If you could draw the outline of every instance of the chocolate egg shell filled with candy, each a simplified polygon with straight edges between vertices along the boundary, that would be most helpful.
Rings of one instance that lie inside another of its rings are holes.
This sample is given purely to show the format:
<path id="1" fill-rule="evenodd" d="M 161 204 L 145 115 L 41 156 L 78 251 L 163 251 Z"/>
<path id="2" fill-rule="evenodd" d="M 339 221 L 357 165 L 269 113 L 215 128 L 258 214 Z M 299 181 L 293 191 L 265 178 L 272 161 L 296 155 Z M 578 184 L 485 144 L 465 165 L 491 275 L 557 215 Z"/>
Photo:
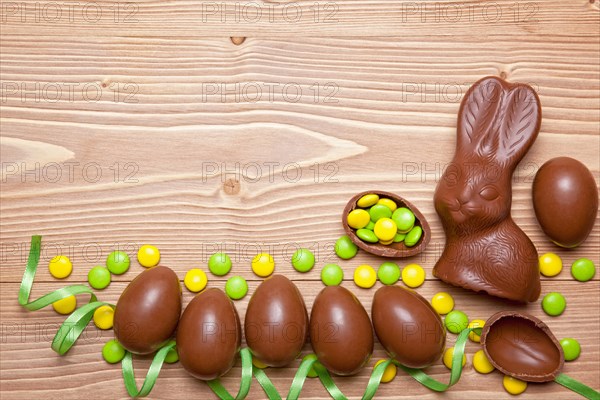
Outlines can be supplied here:
<path id="1" fill-rule="evenodd" d="M 546 324 L 537 318 L 528 314 L 514 311 L 503 311 L 495 314 L 487 320 L 482 330 L 481 339 L 481 344 L 491 364 L 500 371 L 505 374 L 521 380 L 532 382 L 545 382 L 554 380 L 560 373 L 564 363 L 564 354 L 561 346 Z"/>
<path id="2" fill-rule="evenodd" d="M 533 205 L 537 220 L 545 233 L 553 242 L 560 246 L 570 248 L 580 245 L 588 236 L 594 225 L 598 211 L 598 189 L 592 173 L 580 161 L 567 157 L 558 157 L 545 162 L 535 176 L 532 188 Z"/>
<path id="3" fill-rule="evenodd" d="M 377 337 L 391 357 L 406 366 L 413 368 L 424 368 L 438 360 L 444 351 L 446 332 L 440 317 L 427 300 L 414 291 L 398 286 L 383 286 L 375 293 L 372 306 L 372 313 L 373 324 Z"/>
<path id="4" fill-rule="evenodd" d="M 377 190 L 372 190 L 359 193 L 352 197 L 348 202 L 344 209 L 342 216 L 342 222 L 345 232 L 358 247 L 372 254 L 383 257 L 403 258 L 413 256 L 424 251 L 431 238 L 431 230 L 423 214 L 415 206 L 405 199 L 393 193 Z M 347 220 L 348 214 L 359 207 L 357 203 L 362 197 L 373 193 L 381 198 L 389 199 L 395 202 L 398 207 L 403 207 L 407 208 L 414 214 L 415 218 L 414 226 L 422 228 L 422 234 L 418 241 L 411 247 L 406 246 L 404 241 L 387 245 L 379 243 L 368 243 L 360 239 L 357 235 L 356 231 L 349 226 Z"/>
<path id="5" fill-rule="evenodd" d="M 367 364 L 373 351 L 374 339 L 372 326 L 368 314 L 360 302 L 353 293 L 341 286 L 328 286 L 317 295 L 311 311 L 310 322 L 310 335 L 312 347 L 320 362 L 330 371 L 338 375 L 352 375 L 356 373 Z"/>
<path id="6" fill-rule="evenodd" d="M 282 275 L 273 275 L 260 284 L 249 301 L 246 313 L 244 327 L 246 342 L 255 357 L 267 366 L 276 367 L 282 367 L 289 364 L 299 355 L 308 336 L 308 315 L 304 301 L 297 287 L 287 278 Z"/>
<path id="7" fill-rule="evenodd" d="M 178 327 L 176 340 L 180 363 L 193 376 L 202 380 L 213 380 L 227 373 L 234 365 L 236 356 L 240 349 L 242 332 L 239 317 L 234 305 L 227 295 L 219 289 L 213 288 L 205 290 L 194 297 L 184 311 Z"/>
<path id="8" fill-rule="evenodd" d="M 158 266 L 143 271 L 128 285 L 121 295 L 116 305 L 114 315 L 114 331 L 116 339 L 129 351 L 136 354 L 150 354 L 157 350 L 171 338 L 177 326 L 181 312 L 182 305 L 181 294 L 181 286 L 177 275 L 169 268 L 162 266 Z"/>

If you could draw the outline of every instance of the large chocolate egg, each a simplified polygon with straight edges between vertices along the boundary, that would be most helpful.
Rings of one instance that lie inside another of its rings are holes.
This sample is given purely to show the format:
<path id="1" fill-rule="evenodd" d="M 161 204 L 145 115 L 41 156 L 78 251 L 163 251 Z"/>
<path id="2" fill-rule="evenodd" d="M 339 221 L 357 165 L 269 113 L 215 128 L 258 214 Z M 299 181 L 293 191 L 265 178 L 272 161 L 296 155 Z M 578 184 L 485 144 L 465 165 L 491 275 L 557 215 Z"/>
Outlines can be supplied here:
<path id="1" fill-rule="evenodd" d="M 161 347 L 173 334 L 177 326 L 181 312 L 181 287 L 177 275 L 169 268 L 162 266 L 158 266 L 146 270 L 139 274 L 127 287 L 121 295 L 116 305 L 114 316 L 114 331 L 116 339 L 129 351 L 136 354 L 149 354 Z"/>
<path id="2" fill-rule="evenodd" d="M 372 305 L 372 315 L 374 328 L 378 338 L 391 357 L 408 367 L 417 368 L 427 367 L 440 358 L 445 346 L 446 332 L 440 317 L 427 300 L 414 291 L 398 286 L 383 286 L 375 293 Z"/>
<path id="3" fill-rule="evenodd" d="M 356 373 L 367 364 L 373 351 L 374 339 L 371 322 L 366 311 L 360 302 L 352 292 L 340 286 L 328 286 L 318 294 L 313 305 L 310 318 L 310 334 L 312 347 L 320 362 L 333 373 L 340 375 L 352 375 Z"/>
<path id="4" fill-rule="evenodd" d="M 260 361 L 268 366 L 275 367 L 282 367 L 292 362 L 301 351 L 308 335 L 308 314 L 301 294 L 296 286 L 287 278 L 281 275 L 274 275 L 265 280 L 255 291 L 248 304 L 244 323 L 246 342 L 254 356 Z"/>
<path id="5" fill-rule="evenodd" d="M 532 190 L 534 210 L 538 221 L 542 229 L 551 240 L 560 246 L 570 248 L 578 246 L 586 239 L 593 228 L 598 210 L 598 189 L 593 176 L 586 166 L 574 159 L 567 157 L 558 157 L 548 161 L 540 168 L 535 177 Z"/>
<path id="6" fill-rule="evenodd" d="M 193 298 L 184 311 L 179 324 L 176 340 L 180 363 L 190 374 L 199 379 L 206 380 L 213 380 L 227 373 L 233 366 L 241 345 L 241 326 L 238 314 L 232 302 L 221 289 L 212 288 L 203 291 Z"/>
<path id="7" fill-rule="evenodd" d="M 487 320 L 482 330 L 481 344 L 491 364 L 505 374 L 523 380 L 533 382 L 541 382 L 552 381 L 559 375 L 564 363 L 564 354 L 561 346 L 546 324 L 537 318 L 528 314 L 515 311 L 504 311 L 495 314 Z"/>

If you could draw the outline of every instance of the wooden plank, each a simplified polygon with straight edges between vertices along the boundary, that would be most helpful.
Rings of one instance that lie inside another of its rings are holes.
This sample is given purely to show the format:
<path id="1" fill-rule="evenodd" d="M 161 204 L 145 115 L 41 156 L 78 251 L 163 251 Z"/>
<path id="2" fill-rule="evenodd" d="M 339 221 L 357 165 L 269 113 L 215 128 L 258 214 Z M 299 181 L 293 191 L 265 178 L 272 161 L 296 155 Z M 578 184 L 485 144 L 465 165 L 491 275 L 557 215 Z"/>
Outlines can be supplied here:
<path id="1" fill-rule="evenodd" d="M 566 2 L 557 0 L 539 1 L 525 1 L 501 0 L 494 2 L 475 0 L 460 2 L 443 0 L 424 3 L 411 1 L 389 0 L 382 2 L 342 0 L 303 0 L 291 2 L 250 1 L 207 1 L 181 0 L 157 3 L 147 0 L 124 2 L 100 1 L 82 3 L 26 0 L 22 1 L 3 1 L 0 17 L 4 34 L 70 36 L 176 36 L 240 36 L 244 37 L 303 36 L 418 36 L 428 34 L 458 35 L 468 33 L 479 39 L 488 35 L 539 34 L 555 34 L 559 26 L 561 34 L 572 36 L 593 36 L 599 33 L 598 3 L 594 0 L 581 0 Z"/>
<path id="2" fill-rule="evenodd" d="M 439 290 L 449 291 L 471 318 L 485 318 L 500 310 L 518 307 L 546 320 L 558 338 L 574 336 L 583 344 L 582 358 L 566 365 L 565 372 L 599 389 L 599 276 L 584 285 L 572 280 L 567 267 L 577 258 L 586 256 L 600 266 L 600 226 L 597 222 L 585 245 L 571 251 L 556 248 L 541 232 L 531 208 L 531 181 L 539 166 L 552 157 L 566 155 L 581 159 L 600 183 L 598 3 L 548 1 L 540 4 L 539 24 L 423 23 L 413 20 L 399 25 L 393 4 L 339 2 L 342 21 L 334 28 L 306 24 L 263 26 L 197 24 L 199 2 L 137 3 L 144 20 L 135 28 L 101 22 L 96 25 L 3 21 L 8 9 L 1 9 L 2 47 L 1 128 L 2 190 L 0 194 L 0 367 L 1 399 L 82 398 L 81 388 L 89 398 L 126 398 L 119 369 L 104 363 L 98 353 L 111 333 L 88 328 L 89 336 L 62 359 L 48 348 L 60 318 L 50 310 L 29 313 L 19 307 L 16 298 L 32 234 L 44 235 L 44 248 L 33 297 L 66 284 L 85 282 L 87 271 L 117 247 L 133 255 L 141 243 L 153 243 L 162 250 L 162 263 L 173 268 L 181 279 L 191 267 L 205 267 L 209 255 L 220 249 L 233 257 L 235 271 L 250 280 L 251 291 L 260 283 L 250 270 L 250 259 L 261 250 L 274 254 L 278 272 L 294 278 L 310 306 L 320 288 L 319 269 L 328 262 L 338 262 L 345 271 L 346 283 L 369 309 L 373 290 L 358 290 L 350 280 L 355 267 L 365 262 L 376 267 L 384 260 L 361 252 L 354 260 L 340 261 L 332 252 L 333 243 L 342 233 L 340 214 L 346 201 L 356 192 L 378 187 L 398 193 L 419 206 L 432 227 L 432 242 L 423 254 L 399 263 L 419 262 L 426 269 L 428 280 L 418 291 L 428 299 Z M 553 251 L 561 256 L 566 267 L 557 278 L 543 278 L 543 293 L 560 290 L 570 302 L 566 313 L 557 319 L 544 316 L 538 302 L 523 307 L 444 285 L 430 274 L 445 241 L 431 198 L 441 174 L 454 152 L 456 114 L 462 93 L 480 77 L 491 74 L 534 85 L 542 100 L 544 119 L 540 136 L 514 177 L 513 216 L 542 252 Z M 383 385 L 376 398 L 506 398 L 499 373 L 481 377 L 469 364 L 459 385 L 444 395 L 433 394 L 402 373 L 391 385 Z M 188 376 L 179 365 L 166 366 L 151 398 L 212 397 L 206 385 Z M 60 253 L 70 255 L 76 268 L 71 276 L 61 283 L 50 277 L 46 267 L 50 257 Z M 290 265 L 291 253 L 300 246 L 315 250 L 318 265 L 308 274 L 297 273 Z M 557 384 L 531 385 L 523 398 L 576 398 Z M 100 298 L 113 302 L 141 268 L 134 260 L 130 271 L 115 280 Z M 344 392 L 359 399 L 368 379 L 367 369 L 353 378 L 335 378 Z M 298 364 L 268 373 L 279 389 L 286 392 Z M 329 398 L 317 381 L 309 380 L 302 398 Z M 239 364 L 223 381 L 233 392 L 239 381 Z M 448 372 L 441 364 L 428 369 L 437 379 L 447 380 Z M 234 46 L 227 36 L 235 34 L 249 36 L 241 46 Z M 256 382 L 249 398 L 265 398 Z M 211 276 L 210 286 L 222 287 L 225 280 Z M 378 343 L 371 365 L 385 354 Z M 150 361 L 138 360 L 139 377 Z M 244 315 L 248 298 L 236 303 Z M 469 356 L 477 347 L 469 342 Z M 184 288 L 185 303 L 192 297 Z M 95 90 L 103 95 L 95 101 Z"/>
<path id="3" fill-rule="evenodd" d="M 531 207 L 530 187 L 536 169 L 549 158 L 566 154 L 582 159 L 599 181 L 598 134 L 599 47 L 587 40 L 567 42 L 557 37 L 548 40 L 553 46 L 538 46 L 541 37 L 531 36 L 476 43 L 466 36 L 455 39 L 456 50 L 444 53 L 445 41 L 439 38 L 416 40 L 335 39 L 325 44 L 315 38 L 296 41 L 254 39 L 244 42 L 248 49 L 235 54 L 224 40 L 180 40 L 168 46 L 158 39 L 74 39 L 64 42 L 38 37 L 33 51 L 29 40 L 11 37 L 2 41 L 6 80 L 29 88 L 7 96 L 1 122 L 3 171 L 2 214 L 0 218 L 3 227 L 2 280 L 19 281 L 31 234 L 43 234 L 49 250 L 42 255 L 45 263 L 59 250 L 71 254 L 77 267 L 71 279 L 82 280 L 91 264 L 101 263 L 108 252 L 120 245 L 132 252 L 142 243 L 153 243 L 162 249 L 165 264 L 178 267 L 204 264 L 215 249 L 226 249 L 243 269 L 260 249 L 272 251 L 282 272 L 294 274 L 289 261 L 293 250 L 302 245 L 316 250 L 319 265 L 337 261 L 331 250 L 334 242 L 342 233 L 339 214 L 352 194 L 370 187 L 391 189 L 416 203 L 432 226 L 432 241 L 426 252 L 409 260 L 423 264 L 429 274 L 444 245 L 443 232 L 431 200 L 435 186 L 454 149 L 456 114 L 460 97 L 436 99 L 435 87 L 461 82 L 461 91 L 482 75 L 506 69 L 508 79 L 535 84 L 545 109 L 541 136 L 514 175 L 513 213 L 519 224 L 533 240 L 540 252 L 558 251 L 567 264 L 584 255 L 599 263 L 600 229 L 598 223 L 586 243 L 574 251 L 561 251 L 550 243 L 537 225 Z M 203 84 L 208 82 L 277 85 L 296 83 L 305 89 L 330 82 L 337 84 L 336 103 L 324 103 L 325 94 L 303 96 L 295 104 L 282 97 L 251 102 L 246 98 L 201 97 Z M 35 82 L 45 85 L 55 82 L 90 83 L 137 83 L 136 103 L 87 101 L 81 98 L 36 101 Z M 342 264 L 348 276 L 359 262 L 380 263 L 363 254 L 351 262 Z M 427 85 L 420 94 L 408 96 L 406 82 Z M 491 52 L 496 60 L 492 65 L 483 54 Z M 497 47 L 508 47 L 512 50 L 504 55 Z M 380 63 L 369 62 L 379 53 Z M 234 194 L 229 185 L 238 181 Z M 152 67 L 158 58 L 161 68 Z M 544 79 L 536 72 L 545 69 Z"/>
<path id="4" fill-rule="evenodd" d="M 19 285 L 12 283 L 2 283 L 0 287 L 2 322 L 1 352 L 3 397 L 15 399 L 60 397 L 66 399 L 81 398 L 81 389 L 93 394 L 93 398 L 113 398 L 126 396 L 119 368 L 105 363 L 100 354 L 102 345 L 113 336 L 111 331 L 98 331 L 93 325 L 88 328 L 76 346 L 65 357 L 60 357 L 50 349 L 50 342 L 62 318 L 50 309 L 33 312 L 26 311 L 17 304 L 16 297 Z M 495 311 L 517 309 L 528 312 L 543 319 L 558 338 L 575 337 L 582 345 L 582 355 L 577 361 L 566 364 L 564 372 L 596 388 L 600 387 L 600 376 L 596 374 L 600 356 L 600 334 L 597 327 L 600 322 L 599 313 L 590 313 L 590 305 L 600 302 L 600 282 L 590 282 L 583 284 L 572 281 L 549 281 L 544 284 L 544 292 L 559 291 L 567 295 L 568 307 L 564 316 L 553 318 L 544 315 L 538 303 L 525 306 L 512 305 L 499 300 L 446 286 L 438 281 L 429 281 L 417 291 L 428 299 L 439 290 L 447 290 L 454 296 L 457 309 L 463 310 L 472 318 L 487 319 Z M 472 370 L 471 357 L 480 347 L 470 341 L 467 346 L 468 363 L 463 379 L 443 397 L 458 399 L 468 393 L 487 399 L 506 397 L 501 382 L 502 374 L 496 372 L 484 377 Z M 152 394 L 152 398 L 175 399 L 191 393 L 200 398 L 212 398 L 207 386 L 188 376 L 179 364 L 165 367 Z M 400 371 L 398 377 L 391 383 L 380 387 L 377 398 L 388 399 L 422 396 L 430 399 L 439 398 Z M 353 378 L 335 378 L 342 391 L 353 398 L 359 397 L 366 386 L 372 365 L 379 359 L 385 357 L 382 347 L 377 343 L 375 352 L 369 366 Z M 522 399 L 537 398 L 561 399 L 576 398 L 558 384 L 530 384 Z M 267 372 L 281 392 L 286 392 L 299 361 L 291 366 L 278 370 L 268 368 Z M 300 280 L 295 282 L 301 289 L 309 310 L 317 293 L 323 287 L 320 282 Z M 374 291 L 380 284 L 371 290 L 359 289 L 349 280 L 343 284 L 355 293 L 369 312 Z M 99 299 L 115 303 L 125 285 L 120 282 L 111 284 L 106 290 L 99 292 Z M 317 381 L 309 380 L 306 385 L 303 398 L 326 398 L 327 394 Z M 238 365 L 222 380 L 234 393 L 239 382 L 240 369 Z M 448 371 L 440 361 L 426 371 L 443 382 L 448 379 Z M 149 364 L 148 358 L 135 361 L 139 377 L 143 376 Z M 35 284 L 35 295 L 52 290 L 57 284 Z M 259 386 L 254 382 L 249 399 L 265 398 Z M 245 315 L 248 296 L 235 304 L 241 316 Z M 184 289 L 184 305 L 193 297 Z M 250 294 L 257 285 L 258 281 L 250 281 Z M 222 282 L 211 281 L 209 286 L 222 287 Z M 452 344 L 456 337 L 449 333 L 448 344 Z M 312 351 L 306 344 L 303 354 Z M 142 267 L 134 267 L 132 272 L 139 272 Z"/>

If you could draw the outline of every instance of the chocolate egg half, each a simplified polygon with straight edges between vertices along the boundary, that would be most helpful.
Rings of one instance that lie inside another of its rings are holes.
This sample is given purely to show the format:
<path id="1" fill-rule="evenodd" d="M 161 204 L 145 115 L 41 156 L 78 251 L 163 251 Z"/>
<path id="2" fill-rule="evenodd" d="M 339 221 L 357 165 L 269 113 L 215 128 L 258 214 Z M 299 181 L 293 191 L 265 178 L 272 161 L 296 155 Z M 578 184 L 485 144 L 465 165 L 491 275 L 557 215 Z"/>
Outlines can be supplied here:
<path id="1" fill-rule="evenodd" d="M 446 337 L 446 332 L 440 317 L 427 300 L 414 291 L 398 286 L 383 286 L 375 293 L 372 306 L 372 313 L 373 323 L 377 337 L 390 356 L 406 366 L 414 368 L 423 368 L 428 366 L 439 359 L 444 349 Z"/>
<path id="2" fill-rule="evenodd" d="M 356 373 L 367 364 L 373 351 L 374 339 L 371 322 L 366 311 L 360 302 L 352 292 L 340 286 L 328 286 L 317 295 L 311 311 L 310 322 L 310 334 L 312 347 L 320 362 L 330 371 L 339 375 L 352 375 Z"/>
<path id="3" fill-rule="evenodd" d="M 227 373 L 233 366 L 241 345 L 241 326 L 238 314 L 233 303 L 221 289 L 212 288 L 205 290 L 194 297 L 184 311 L 179 324 L 176 341 L 180 361 L 185 370 L 197 378 L 203 380 L 213 380 Z"/>
<path id="4" fill-rule="evenodd" d="M 558 157 L 548 161 L 540 168 L 535 177 L 532 190 L 533 204 L 537 219 L 542 229 L 549 238 L 559 246 L 570 248 L 578 246 L 586 239 L 593 228 L 598 210 L 598 189 L 592 174 L 585 165 L 574 159 L 567 157 Z"/>
<path id="5" fill-rule="evenodd" d="M 482 330 L 481 341 L 485 353 L 492 365 L 504 374 L 529 382 L 545 382 L 554 380 L 560 373 L 564 363 L 564 354 L 561 346 L 546 324 L 537 318 L 528 314 L 514 311 L 504 311 L 495 314 L 487 320 Z"/>
<path id="6" fill-rule="evenodd" d="M 181 312 L 182 303 L 181 298 L 181 287 L 177 275 L 169 268 L 162 266 L 158 266 L 146 270 L 139 274 L 127 287 L 121 295 L 116 305 L 114 316 L 114 331 L 116 339 L 129 351 L 136 354 L 150 354 L 158 349 L 171 338 L 177 326 Z"/>
<path id="7" fill-rule="evenodd" d="M 297 287 L 287 278 L 282 275 L 273 275 L 260 284 L 249 301 L 246 313 L 244 326 L 246 342 L 255 357 L 260 361 L 268 366 L 275 367 L 282 367 L 289 364 L 299 355 L 308 336 L 308 315 L 304 301 Z"/>

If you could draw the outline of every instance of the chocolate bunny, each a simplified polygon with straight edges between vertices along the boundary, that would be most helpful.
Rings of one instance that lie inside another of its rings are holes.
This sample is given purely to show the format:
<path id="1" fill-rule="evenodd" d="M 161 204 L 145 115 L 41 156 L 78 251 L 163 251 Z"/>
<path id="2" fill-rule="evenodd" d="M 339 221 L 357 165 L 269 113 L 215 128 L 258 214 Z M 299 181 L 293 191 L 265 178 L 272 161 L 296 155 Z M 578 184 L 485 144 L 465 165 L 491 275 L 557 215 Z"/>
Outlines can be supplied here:
<path id="1" fill-rule="evenodd" d="M 446 169 L 436 189 L 434 197 L 435 207 L 442 221 L 447 240 L 443 253 L 434 268 L 433 274 L 445 282 L 479 292 L 522 302 L 536 301 L 541 293 L 537 251 L 530 239 L 513 221 L 510 214 L 512 197 L 511 178 L 516 167 L 536 139 L 541 123 L 541 108 L 538 96 L 530 86 L 523 84 L 511 84 L 495 77 L 487 77 L 480 80 L 469 89 L 462 101 L 458 115 L 457 142 L 454 159 Z"/>

